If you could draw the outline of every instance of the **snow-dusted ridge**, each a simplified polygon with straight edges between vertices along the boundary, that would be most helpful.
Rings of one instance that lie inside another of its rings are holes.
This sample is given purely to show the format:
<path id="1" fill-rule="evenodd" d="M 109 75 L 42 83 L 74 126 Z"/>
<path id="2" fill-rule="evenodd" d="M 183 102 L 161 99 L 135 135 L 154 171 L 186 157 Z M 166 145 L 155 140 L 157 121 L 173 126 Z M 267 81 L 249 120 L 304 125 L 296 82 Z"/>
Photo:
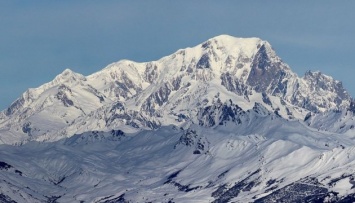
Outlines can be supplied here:
<path id="1" fill-rule="evenodd" d="M 29 89 L 8 108 L 0 113 L 0 201 L 5 202 L 208 202 L 269 202 L 276 201 L 295 202 L 300 201 L 317 202 L 347 202 L 355 199 L 355 162 L 354 121 L 355 103 L 340 82 L 319 72 L 308 72 L 300 78 L 276 54 L 269 43 L 258 38 L 237 38 L 226 35 L 220 35 L 193 47 L 181 49 L 170 55 L 155 61 L 140 63 L 128 60 L 118 61 L 95 73 L 85 76 L 66 69 L 53 80 L 37 88 Z"/>

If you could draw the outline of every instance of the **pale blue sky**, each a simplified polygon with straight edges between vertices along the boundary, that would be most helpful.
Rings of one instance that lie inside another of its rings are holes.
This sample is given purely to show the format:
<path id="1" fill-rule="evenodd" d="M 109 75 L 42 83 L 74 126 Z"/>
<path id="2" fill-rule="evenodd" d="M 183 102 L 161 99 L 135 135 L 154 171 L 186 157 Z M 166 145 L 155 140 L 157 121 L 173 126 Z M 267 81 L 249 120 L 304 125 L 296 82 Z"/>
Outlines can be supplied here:
<path id="1" fill-rule="evenodd" d="M 172 1 L 161 0 L 149 1 L 100 1 L 78 0 L 48 1 L 42 0 L 14 1 L 0 1 L 0 109 L 6 108 L 28 88 L 38 86 L 51 80 L 66 68 L 86 75 L 96 72 L 110 63 L 123 59 L 130 59 L 138 62 L 156 60 L 179 49 L 198 44 L 212 37 L 222 34 L 227 34 L 239 37 L 259 37 L 270 42 L 277 53 L 298 75 L 303 75 L 306 70 L 319 70 L 342 81 L 351 94 L 355 95 L 354 61 L 355 45 L 355 11 L 355 1 L 327 1 L 323 0 L 305 1 L 286 1 L 282 0 L 258 1 L 196 1 L 192 0 Z"/>

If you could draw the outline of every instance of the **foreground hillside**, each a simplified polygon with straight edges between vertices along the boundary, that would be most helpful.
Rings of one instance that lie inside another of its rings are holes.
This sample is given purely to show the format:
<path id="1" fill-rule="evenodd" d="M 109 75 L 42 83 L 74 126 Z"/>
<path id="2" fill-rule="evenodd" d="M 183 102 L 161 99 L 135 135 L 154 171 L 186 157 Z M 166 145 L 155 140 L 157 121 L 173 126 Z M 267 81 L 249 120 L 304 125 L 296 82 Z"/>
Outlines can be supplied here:
<path id="1" fill-rule="evenodd" d="M 238 124 L 230 122 L 212 129 L 193 125 L 186 129 L 180 129 L 173 126 L 163 127 L 155 131 L 145 131 L 135 134 L 125 134 L 121 131 L 83 133 L 64 140 L 50 143 L 41 143 L 31 142 L 19 147 L 0 145 L 2 156 L 0 179 L 1 197 L 4 202 L 170 202 L 271 202 L 279 201 L 290 202 L 347 202 L 354 199 L 354 186 L 355 152 L 354 141 L 335 134 L 323 133 L 310 129 L 297 122 L 287 122 L 274 115 L 261 115 L 251 110 L 249 118 L 251 123 Z M 252 128 L 256 123 L 257 128 Z"/>

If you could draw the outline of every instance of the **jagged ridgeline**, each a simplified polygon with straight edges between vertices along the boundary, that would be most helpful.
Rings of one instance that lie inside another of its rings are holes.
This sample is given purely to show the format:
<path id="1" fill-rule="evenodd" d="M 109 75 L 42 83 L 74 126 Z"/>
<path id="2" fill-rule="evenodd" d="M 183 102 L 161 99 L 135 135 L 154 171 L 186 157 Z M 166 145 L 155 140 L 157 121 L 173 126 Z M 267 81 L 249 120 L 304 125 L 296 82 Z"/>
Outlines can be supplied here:
<path id="1" fill-rule="evenodd" d="M 142 63 L 126 60 L 118 61 L 91 75 L 85 76 L 67 69 L 50 81 L 37 88 L 29 89 L 9 107 L 0 113 L 0 201 L 5 202 L 311 202 L 348 202 L 354 200 L 355 140 L 354 101 L 339 81 L 318 71 L 308 71 L 301 78 L 278 57 L 269 43 L 258 38 L 237 38 L 222 34 L 194 47 L 182 49 L 156 61 Z"/>

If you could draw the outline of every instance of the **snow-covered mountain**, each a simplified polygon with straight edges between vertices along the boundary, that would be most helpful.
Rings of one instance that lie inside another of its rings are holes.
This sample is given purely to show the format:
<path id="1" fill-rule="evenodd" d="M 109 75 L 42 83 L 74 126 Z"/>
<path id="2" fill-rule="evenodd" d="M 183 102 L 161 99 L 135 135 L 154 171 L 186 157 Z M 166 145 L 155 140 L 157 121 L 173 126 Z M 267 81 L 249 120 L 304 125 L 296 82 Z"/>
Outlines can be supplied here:
<path id="1" fill-rule="evenodd" d="M 237 38 L 222 34 L 194 47 L 183 49 L 156 61 L 141 63 L 125 60 L 114 63 L 91 75 L 85 76 L 67 69 L 52 81 L 37 88 L 29 89 L 8 108 L 0 113 L 0 146 L 2 153 L 0 157 L 0 200 L 6 202 L 175 202 L 270 202 L 274 201 L 343 202 L 354 198 L 354 125 L 354 101 L 340 82 L 319 72 L 308 71 L 303 77 L 299 77 L 276 54 L 269 43 L 257 38 Z"/>
<path id="2" fill-rule="evenodd" d="M 155 125 L 182 125 L 187 119 L 196 122 L 198 109 L 212 104 L 216 98 L 224 102 L 231 100 L 245 110 L 249 109 L 257 102 L 262 104 L 271 111 L 277 111 L 283 118 L 303 120 L 309 112 L 317 113 L 332 110 L 346 109 L 350 106 L 351 98 L 340 82 L 318 72 L 307 72 L 304 77 L 300 78 L 277 56 L 269 43 L 257 38 L 235 38 L 224 34 L 211 39 L 197 46 L 180 50 L 171 55 L 156 61 L 141 63 L 125 60 L 112 64 L 100 71 L 86 77 L 67 69 L 52 81 L 37 88 L 28 90 L 7 109 L 0 113 L 1 141 L 5 143 L 21 143 L 31 140 L 50 140 L 60 134 L 65 137 L 91 130 L 115 129 L 118 125 L 99 121 L 108 112 L 119 102 L 129 113 L 138 116 L 137 120 L 154 120 Z M 144 123 L 135 125 L 152 128 L 152 125 Z"/>

